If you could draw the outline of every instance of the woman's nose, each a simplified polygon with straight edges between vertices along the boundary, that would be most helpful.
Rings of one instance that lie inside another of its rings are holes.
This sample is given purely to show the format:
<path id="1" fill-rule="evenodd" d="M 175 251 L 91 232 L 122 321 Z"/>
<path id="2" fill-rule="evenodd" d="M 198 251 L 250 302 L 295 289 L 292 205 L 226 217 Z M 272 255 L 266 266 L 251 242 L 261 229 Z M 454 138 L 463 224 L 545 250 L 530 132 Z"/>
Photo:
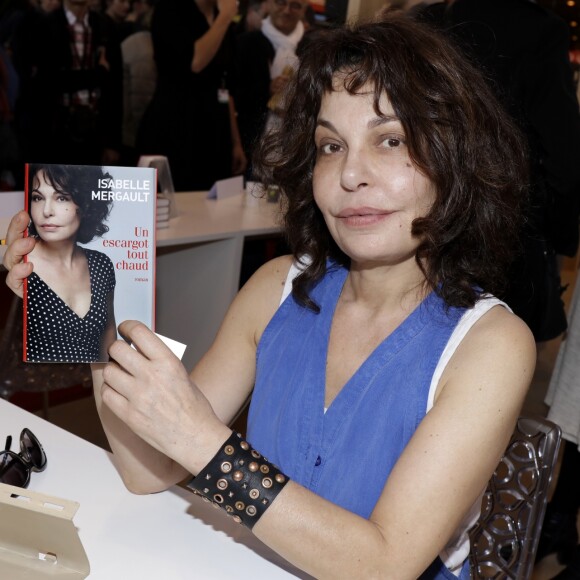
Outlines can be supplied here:
<path id="1" fill-rule="evenodd" d="M 46 200 L 44 201 L 43 210 L 43 215 L 46 217 L 53 215 L 54 215 L 54 206 L 52 201 L 50 200 Z"/>
<path id="2" fill-rule="evenodd" d="M 344 158 L 341 174 L 341 184 L 344 189 L 348 191 L 356 191 L 369 185 L 371 181 L 371 171 L 367 160 L 363 154 L 353 151 L 348 151 Z"/>

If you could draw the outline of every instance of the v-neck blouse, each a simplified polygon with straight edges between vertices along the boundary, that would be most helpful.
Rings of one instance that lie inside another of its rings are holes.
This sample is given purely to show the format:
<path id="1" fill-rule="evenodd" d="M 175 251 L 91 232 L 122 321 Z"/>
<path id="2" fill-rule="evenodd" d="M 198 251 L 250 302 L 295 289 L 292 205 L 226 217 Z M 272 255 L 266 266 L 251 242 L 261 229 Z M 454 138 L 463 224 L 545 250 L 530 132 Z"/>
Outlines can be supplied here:
<path id="1" fill-rule="evenodd" d="M 331 263 L 325 275 L 309 293 L 320 308 L 319 314 L 300 305 L 290 295 L 281 305 L 266 328 L 258 345 L 256 381 L 249 412 L 247 437 L 253 446 L 295 481 L 332 502 L 367 519 L 375 506 L 392 469 L 426 413 L 429 390 L 434 372 L 452 333 L 465 311 L 461 308 L 448 308 L 435 292 L 431 292 L 416 308 L 369 356 L 344 386 L 324 413 L 326 362 L 331 325 L 337 303 L 349 270 Z M 428 577 L 455 578 L 437 558 Z"/>
<path id="2" fill-rule="evenodd" d="M 90 279 L 91 299 L 90 307 L 85 316 L 79 317 L 34 271 L 27 280 L 26 337 L 26 357 L 28 362 L 94 362 L 100 359 L 101 337 L 108 321 L 107 299 L 115 287 L 115 278 L 114 267 L 110 259 L 106 254 L 93 250 L 82 248 L 87 258 Z"/>

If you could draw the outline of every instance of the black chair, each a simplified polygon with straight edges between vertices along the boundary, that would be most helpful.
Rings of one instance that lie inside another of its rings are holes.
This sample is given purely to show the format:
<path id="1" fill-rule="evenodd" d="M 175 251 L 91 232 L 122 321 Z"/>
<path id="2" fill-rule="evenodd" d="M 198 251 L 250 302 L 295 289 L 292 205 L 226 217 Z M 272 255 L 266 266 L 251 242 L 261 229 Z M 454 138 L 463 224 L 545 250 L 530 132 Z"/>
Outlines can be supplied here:
<path id="1" fill-rule="evenodd" d="M 471 574 L 473 579 L 509 579 L 526 580 L 531 577 L 538 543 L 548 498 L 548 492 L 558 454 L 561 437 L 561 428 L 542 417 L 520 417 L 505 453 L 489 483 L 484 494 L 480 519 L 470 531 L 471 550 L 470 554 Z"/>

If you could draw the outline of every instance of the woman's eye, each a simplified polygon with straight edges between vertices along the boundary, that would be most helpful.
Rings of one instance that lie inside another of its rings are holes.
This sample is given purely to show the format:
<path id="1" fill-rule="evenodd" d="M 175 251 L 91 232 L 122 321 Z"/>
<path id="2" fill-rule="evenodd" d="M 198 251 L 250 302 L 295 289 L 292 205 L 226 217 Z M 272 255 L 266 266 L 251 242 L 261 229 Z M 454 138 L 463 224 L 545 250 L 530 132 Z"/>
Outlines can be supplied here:
<path id="1" fill-rule="evenodd" d="M 57 200 L 62 202 L 66 202 L 71 201 L 71 198 L 68 196 L 61 195 L 57 197 Z"/>
<path id="2" fill-rule="evenodd" d="M 325 143 L 327 144 L 322 144 L 319 149 L 321 153 L 325 155 L 329 155 L 335 153 L 340 152 L 341 148 L 339 144 L 333 143 Z"/>
<path id="3" fill-rule="evenodd" d="M 42 200 L 41 196 L 36 194 L 34 194 L 31 197 L 31 199 L 33 202 L 37 202 Z"/>
<path id="4" fill-rule="evenodd" d="M 403 139 L 399 137 L 386 137 L 382 142 L 382 146 L 388 149 L 393 149 L 401 147 L 404 143 Z"/>

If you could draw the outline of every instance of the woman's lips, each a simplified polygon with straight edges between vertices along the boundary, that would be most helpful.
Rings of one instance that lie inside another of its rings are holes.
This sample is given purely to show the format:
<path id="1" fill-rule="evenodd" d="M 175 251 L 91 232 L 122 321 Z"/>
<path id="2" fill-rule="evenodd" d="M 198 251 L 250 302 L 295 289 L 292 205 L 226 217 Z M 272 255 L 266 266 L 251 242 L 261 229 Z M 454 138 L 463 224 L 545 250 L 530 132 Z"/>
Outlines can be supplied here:
<path id="1" fill-rule="evenodd" d="M 42 230 L 51 232 L 52 231 L 58 231 L 56 230 L 60 228 L 60 226 L 53 224 L 43 224 L 39 226 Z"/>
<path id="2" fill-rule="evenodd" d="M 364 207 L 360 208 L 348 208 L 341 211 L 336 217 L 344 223 L 351 226 L 359 226 L 372 225 L 384 220 L 392 214 L 392 211 L 377 208 Z"/>

